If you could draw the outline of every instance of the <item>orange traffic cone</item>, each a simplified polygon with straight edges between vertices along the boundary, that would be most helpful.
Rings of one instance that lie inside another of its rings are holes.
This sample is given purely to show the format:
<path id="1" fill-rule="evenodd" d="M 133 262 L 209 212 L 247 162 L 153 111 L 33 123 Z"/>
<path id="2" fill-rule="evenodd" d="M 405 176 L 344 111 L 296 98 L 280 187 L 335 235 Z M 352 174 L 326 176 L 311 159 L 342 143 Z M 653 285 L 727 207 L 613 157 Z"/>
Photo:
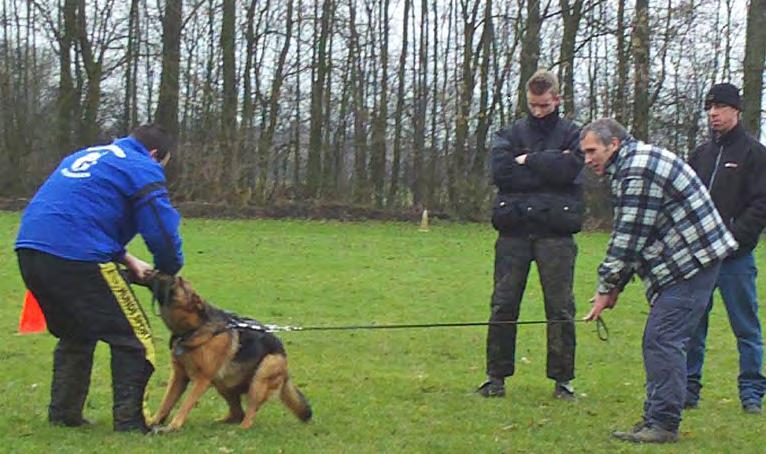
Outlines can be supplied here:
<path id="1" fill-rule="evenodd" d="M 19 334 L 29 334 L 43 332 L 46 330 L 46 321 L 38 302 L 32 293 L 27 289 L 25 296 L 24 303 L 19 324 Z"/>

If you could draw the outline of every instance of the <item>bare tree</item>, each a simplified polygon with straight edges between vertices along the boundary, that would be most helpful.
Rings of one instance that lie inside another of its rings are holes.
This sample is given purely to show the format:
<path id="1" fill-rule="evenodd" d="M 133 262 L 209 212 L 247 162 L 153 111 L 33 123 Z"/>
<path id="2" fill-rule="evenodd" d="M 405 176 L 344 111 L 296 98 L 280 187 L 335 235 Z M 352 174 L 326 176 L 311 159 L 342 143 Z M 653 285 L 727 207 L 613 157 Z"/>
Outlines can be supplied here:
<path id="1" fill-rule="evenodd" d="M 632 135 L 641 140 L 648 140 L 649 130 L 649 93 L 650 65 L 649 4 L 649 0 L 637 0 L 634 21 L 631 44 L 634 63 L 634 97 L 633 120 Z"/>
<path id="2" fill-rule="evenodd" d="M 321 172 L 322 126 L 324 122 L 323 111 L 324 91 L 326 87 L 326 78 L 328 74 L 328 67 L 327 46 L 334 7 L 334 0 L 322 0 L 322 11 L 315 26 L 318 31 L 315 60 L 313 65 L 314 73 L 311 90 L 311 114 L 306 185 L 306 194 L 311 197 L 316 197 L 319 193 L 319 189 L 321 181 Z"/>
<path id="3" fill-rule="evenodd" d="M 166 0 L 162 20 L 162 67 L 160 79 L 160 86 L 156 112 L 154 116 L 157 123 L 161 124 L 177 137 L 179 129 L 178 118 L 179 86 L 180 49 L 182 25 L 183 0 Z"/>
<path id="4" fill-rule="evenodd" d="M 238 148 L 236 144 L 237 126 L 237 107 L 238 101 L 236 83 L 235 42 L 236 9 L 234 0 L 222 0 L 222 15 L 220 39 L 221 59 L 221 64 L 223 84 L 220 131 L 220 151 L 223 157 L 223 169 L 229 177 L 227 181 L 233 191 L 237 193 L 240 188 L 241 163 L 238 157 Z"/>
<path id="5" fill-rule="evenodd" d="M 761 136 L 763 83 L 764 75 L 764 61 L 766 57 L 766 0 L 751 0 L 748 11 L 744 65 L 743 104 L 743 122 L 746 128 L 757 137 Z"/>
<path id="6" fill-rule="evenodd" d="M 561 64 L 560 75 L 562 89 L 564 112 L 567 118 L 571 119 L 575 116 L 574 93 L 574 64 L 576 39 L 580 23 L 582 16 L 583 0 L 575 0 L 571 3 L 567 0 L 559 0 L 562 14 L 563 26 L 563 30 L 560 48 L 560 60 Z"/>
<path id="7" fill-rule="evenodd" d="M 395 117 L 394 139 L 392 163 L 390 188 L 387 201 L 389 206 L 396 204 L 399 188 L 399 176 L 401 163 L 402 121 L 404 113 L 405 83 L 406 85 L 405 72 L 407 58 L 409 23 L 409 16 L 412 0 L 404 0 L 403 30 L 398 72 L 397 71 L 398 81 L 397 100 L 394 117 Z"/>
<path id="8" fill-rule="evenodd" d="M 270 91 L 268 113 L 265 117 L 261 128 L 262 130 L 258 143 L 258 164 L 259 172 L 258 185 L 261 191 L 258 191 L 259 197 L 263 195 L 262 191 L 265 189 L 268 165 L 268 158 L 276 129 L 278 119 L 280 114 L 279 103 L 281 96 L 281 90 L 284 83 L 285 75 L 285 66 L 292 39 L 293 25 L 293 10 L 294 0 L 288 0 L 284 20 L 286 26 L 284 39 L 280 53 L 277 61 Z"/>
<path id="9" fill-rule="evenodd" d="M 527 0 L 527 7 L 526 26 L 523 33 L 520 61 L 520 72 L 518 81 L 517 100 L 515 115 L 518 119 L 525 112 L 526 106 L 526 82 L 538 68 L 538 63 L 540 51 L 540 31 L 542 23 L 540 11 L 540 0 Z"/>
<path id="10" fill-rule="evenodd" d="M 382 206 L 384 201 L 384 195 L 386 163 L 386 152 L 387 146 L 386 135 L 388 112 L 388 48 L 389 26 L 389 6 L 390 0 L 381 0 L 379 17 L 380 49 L 381 54 L 380 61 L 381 68 L 380 83 L 380 91 L 377 111 L 374 116 L 372 124 L 370 165 L 369 174 L 372 184 L 374 200 L 377 206 Z"/>
<path id="11" fill-rule="evenodd" d="M 613 114 L 616 120 L 623 124 L 627 124 L 628 120 L 627 105 L 627 89 L 629 73 L 628 60 L 628 52 L 626 48 L 625 29 L 625 0 L 618 0 L 617 25 L 615 29 L 617 50 L 617 66 L 615 90 L 612 96 L 612 108 Z"/>

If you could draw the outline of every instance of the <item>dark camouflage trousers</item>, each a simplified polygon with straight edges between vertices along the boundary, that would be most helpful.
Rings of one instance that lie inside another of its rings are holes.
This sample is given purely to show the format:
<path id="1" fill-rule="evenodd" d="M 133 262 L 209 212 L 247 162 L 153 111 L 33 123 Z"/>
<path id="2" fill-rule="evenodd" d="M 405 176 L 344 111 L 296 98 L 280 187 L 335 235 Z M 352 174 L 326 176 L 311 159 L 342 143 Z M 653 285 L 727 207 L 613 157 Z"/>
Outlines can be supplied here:
<path id="1" fill-rule="evenodd" d="M 547 377 L 559 381 L 567 381 L 574 378 L 575 345 L 575 307 L 573 291 L 574 268 L 577 247 L 572 236 L 547 238 L 523 238 L 499 237 L 495 246 L 494 289 L 491 302 L 491 321 L 517 321 L 532 260 L 536 263 L 543 291 L 546 320 L 572 320 L 568 323 L 552 323 L 547 325 Z M 489 325 L 487 340 L 487 373 L 492 376 L 501 377 L 514 375 L 517 325 Z"/>

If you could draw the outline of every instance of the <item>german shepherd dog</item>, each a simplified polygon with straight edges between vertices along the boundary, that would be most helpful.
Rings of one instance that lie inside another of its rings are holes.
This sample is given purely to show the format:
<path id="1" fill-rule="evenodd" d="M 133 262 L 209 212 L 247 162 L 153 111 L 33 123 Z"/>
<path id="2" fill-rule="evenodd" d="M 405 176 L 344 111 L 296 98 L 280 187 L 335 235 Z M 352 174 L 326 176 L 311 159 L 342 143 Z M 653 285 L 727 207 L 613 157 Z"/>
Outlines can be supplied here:
<path id="1" fill-rule="evenodd" d="M 289 378 L 285 350 L 280 340 L 255 320 L 241 317 L 214 307 L 202 299 L 184 278 L 156 273 L 147 283 L 159 303 L 161 318 L 171 332 L 170 346 L 172 357 L 172 373 L 158 412 L 149 422 L 158 432 L 173 431 L 179 429 L 198 400 L 212 385 L 228 403 L 229 411 L 222 421 L 228 423 L 239 423 L 242 429 L 250 428 L 256 413 L 264 402 L 276 392 L 284 404 L 302 421 L 307 422 L 312 418 L 312 410 L 307 400 Z M 168 426 L 161 427 L 191 381 L 192 388 Z M 247 411 L 242 410 L 241 395 L 248 395 Z"/>

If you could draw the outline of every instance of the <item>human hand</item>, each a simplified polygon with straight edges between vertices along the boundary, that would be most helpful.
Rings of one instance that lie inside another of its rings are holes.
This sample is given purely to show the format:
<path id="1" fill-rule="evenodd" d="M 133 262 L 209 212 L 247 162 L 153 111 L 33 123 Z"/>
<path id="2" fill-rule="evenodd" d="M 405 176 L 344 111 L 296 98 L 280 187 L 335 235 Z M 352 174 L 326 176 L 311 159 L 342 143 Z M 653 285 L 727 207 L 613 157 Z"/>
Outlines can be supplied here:
<path id="1" fill-rule="evenodd" d="M 152 265 L 127 253 L 126 253 L 123 261 L 127 267 L 133 280 L 138 284 L 145 283 L 154 273 L 154 269 Z"/>
<path id="2" fill-rule="evenodd" d="M 619 290 L 615 289 L 606 294 L 597 293 L 591 300 L 593 305 L 589 313 L 585 316 L 583 320 L 588 321 L 592 321 L 597 320 L 604 309 L 611 309 L 616 305 L 619 294 Z"/>
<path id="3" fill-rule="evenodd" d="M 515 162 L 520 165 L 524 165 L 526 161 L 526 159 L 528 155 L 527 154 L 523 154 L 516 157 L 515 158 Z"/>

